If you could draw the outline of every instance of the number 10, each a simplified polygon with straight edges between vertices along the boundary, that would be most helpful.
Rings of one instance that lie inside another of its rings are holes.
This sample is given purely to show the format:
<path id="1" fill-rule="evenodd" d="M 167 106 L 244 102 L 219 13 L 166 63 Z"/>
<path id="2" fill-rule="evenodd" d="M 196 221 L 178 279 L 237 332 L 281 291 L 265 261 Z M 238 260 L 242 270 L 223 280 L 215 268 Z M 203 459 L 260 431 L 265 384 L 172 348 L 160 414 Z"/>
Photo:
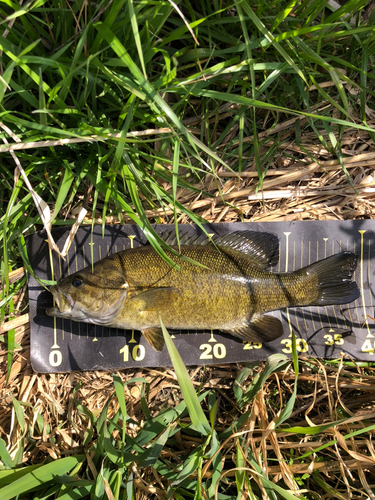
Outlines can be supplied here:
<path id="1" fill-rule="evenodd" d="M 133 348 L 131 352 L 132 358 L 136 361 L 140 361 L 144 359 L 145 355 L 145 347 L 142 345 L 138 345 L 138 344 L 133 347 Z M 123 354 L 123 361 L 128 363 L 129 359 L 129 354 L 130 348 L 129 350 L 129 345 L 125 345 L 122 349 L 119 350 L 120 354 Z"/>

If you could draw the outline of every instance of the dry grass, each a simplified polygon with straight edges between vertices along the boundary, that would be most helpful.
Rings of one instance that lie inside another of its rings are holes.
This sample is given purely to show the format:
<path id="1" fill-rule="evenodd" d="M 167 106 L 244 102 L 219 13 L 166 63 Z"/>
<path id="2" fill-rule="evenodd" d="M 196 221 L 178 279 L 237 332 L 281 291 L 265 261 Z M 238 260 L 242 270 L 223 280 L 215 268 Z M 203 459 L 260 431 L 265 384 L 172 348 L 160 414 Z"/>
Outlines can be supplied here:
<path id="1" fill-rule="evenodd" d="M 198 367 L 190 371 L 193 383 L 203 389 L 215 389 L 221 396 L 214 429 L 219 433 L 228 428 L 240 412 L 251 410 L 249 419 L 239 432 L 233 432 L 220 446 L 226 477 L 235 476 L 235 455 L 239 437 L 243 437 L 242 446 L 246 457 L 250 448 L 262 470 L 276 482 L 282 478 L 289 490 L 304 493 L 295 481 L 305 475 L 304 484 L 309 485 L 308 476 L 314 482 L 314 470 L 324 474 L 328 484 L 335 484 L 335 493 L 327 491 L 321 498 L 374 498 L 371 489 L 375 482 L 375 452 L 371 429 L 345 440 L 348 434 L 367 428 L 375 420 L 375 368 L 346 367 L 341 363 L 328 365 L 313 359 L 302 360 L 297 400 L 287 426 L 315 427 L 340 420 L 344 417 L 351 417 L 345 424 L 333 425 L 319 433 L 319 437 L 304 435 L 300 436 L 294 432 L 275 432 L 274 427 L 278 409 L 290 397 L 295 376 L 291 369 L 279 372 L 270 378 L 257 395 L 251 407 L 238 408 L 233 399 L 233 384 L 242 367 L 238 365 L 232 366 Z M 21 439 L 25 439 L 22 463 L 27 464 L 40 463 L 47 456 L 56 459 L 73 454 L 85 452 L 93 441 L 82 444 L 90 431 L 90 422 L 74 403 L 73 398 L 98 416 L 113 389 L 112 375 L 100 372 L 41 375 L 32 372 L 29 357 L 29 326 L 25 324 L 16 328 L 16 341 L 21 347 L 17 349 L 8 384 L 5 375 L 0 379 L 0 397 L 5 403 L 0 410 L 0 432 L 10 444 L 9 451 L 13 457 Z M 124 382 L 134 377 L 142 376 L 150 382 L 148 404 L 151 416 L 158 414 L 164 405 L 175 406 L 181 401 L 181 395 L 174 371 L 166 369 L 125 370 L 118 374 Z M 134 471 L 139 498 L 164 497 L 168 482 L 148 468 L 139 468 Z M 182 429 L 175 437 L 178 442 L 175 454 L 169 449 L 161 454 L 177 467 L 182 455 L 188 456 L 201 443 L 201 439 L 185 434 Z M 139 383 L 125 387 L 128 415 L 142 427 L 144 416 L 141 406 L 141 393 Z M 20 401 L 24 409 L 26 432 L 23 432 L 16 418 L 11 396 Z M 211 460 L 206 460 L 203 477 L 213 476 Z M 331 442 L 324 450 L 324 462 L 313 452 L 327 442 Z M 245 468 L 262 489 L 261 481 L 245 461 Z M 4 368 L 6 361 L 6 352 L 0 350 L 0 363 Z M 118 408 L 114 403 L 110 408 L 109 417 L 113 416 Z M 301 462 L 298 457 L 308 452 L 312 452 Z M 131 425 L 128 431 L 131 436 Z"/>
<path id="2" fill-rule="evenodd" d="M 375 416 L 375 367 L 344 366 L 343 361 L 329 364 L 312 359 L 302 361 L 296 404 L 287 426 L 315 427 L 350 417 L 344 424 L 333 425 L 320 433 L 319 437 L 274 431 L 277 411 L 293 392 L 294 376 L 292 369 L 280 372 L 271 377 L 263 387 L 250 408 L 238 408 L 233 398 L 233 384 L 243 366 L 198 367 L 190 371 L 193 383 L 203 389 L 215 389 L 221 396 L 215 427 L 219 433 L 228 428 L 241 412 L 251 409 L 249 419 L 239 432 L 235 432 L 222 443 L 220 449 L 225 463 L 223 479 L 236 475 L 235 457 L 239 436 L 245 457 L 250 449 L 262 470 L 276 482 L 282 478 L 289 491 L 309 495 L 309 482 L 322 481 L 313 473 L 318 470 L 327 480 L 321 484 L 322 498 L 375 498 L 372 490 L 375 484 L 375 453 L 372 429 L 345 439 L 349 434 L 371 426 Z M 240 177 L 218 170 L 224 196 L 220 196 L 211 178 L 207 175 L 205 188 L 215 195 L 214 199 L 190 199 L 182 189 L 178 198 L 210 221 L 235 221 L 245 214 L 253 220 L 338 219 L 372 217 L 374 210 L 373 194 L 375 187 L 374 176 L 375 148 L 369 136 L 356 132 L 347 135 L 346 149 L 354 154 L 344 161 L 354 187 L 352 187 L 339 162 L 322 150 L 317 156 L 317 146 L 309 142 L 309 135 L 304 139 L 304 148 L 313 151 L 320 161 L 311 163 L 306 156 L 302 158 L 297 155 L 293 144 L 285 145 L 283 150 L 293 152 L 288 164 L 280 157 L 276 157 L 264 180 L 263 203 L 254 197 L 256 179 L 251 166 L 242 172 Z M 40 463 L 48 455 L 54 459 L 87 450 L 91 441 L 82 445 L 90 430 L 87 418 L 78 410 L 73 398 L 95 414 L 99 413 L 113 390 L 112 376 L 108 373 L 80 373 L 41 375 L 32 372 L 30 362 L 28 313 L 24 314 L 2 325 L 1 333 L 15 328 L 17 346 L 8 383 L 6 377 L 7 351 L 0 351 L 0 366 L 4 375 L 0 378 L 0 398 L 6 403 L 0 407 L 0 432 L 10 444 L 9 451 L 14 455 L 21 439 L 26 440 L 22 463 Z M 118 374 L 123 381 L 142 376 L 150 382 L 148 405 L 152 416 L 165 405 L 175 406 L 182 398 L 174 371 L 166 369 L 125 370 Z M 134 468 L 137 498 L 165 498 L 166 480 L 150 468 Z M 181 431 L 176 436 L 178 443 L 175 456 L 169 449 L 161 454 L 178 467 L 178 456 L 190 454 L 202 441 Z M 128 415 L 142 426 L 144 416 L 141 406 L 140 386 L 135 384 L 130 388 L 125 386 Z M 11 403 L 11 395 L 23 404 L 27 430 L 22 432 Z M 259 478 L 244 460 L 244 470 L 248 470 L 262 491 L 263 486 Z M 213 474 L 211 460 L 205 462 L 203 478 Z M 331 442 L 318 456 L 314 452 L 327 442 Z M 14 280 L 21 276 L 21 271 L 10 277 Z M 230 200 L 234 205 L 223 204 L 223 199 Z M 170 222 L 168 215 L 164 212 L 164 222 Z M 309 452 L 302 462 L 298 457 Z M 302 477 L 303 488 L 296 483 Z M 111 410 L 112 416 L 117 409 L 114 404 Z M 367 150 L 356 154 L 365 145 Z M 150 219 L 157 214 L 149 212 Z"/>
<path id="3" fill-rule="evenodd" d="M 195 187 L 212 194 L 213 198 L 205 198 L 186 189 L 180 189 L 177 193 L 177 201 L 210 222 L 235 222 L 244 219 L 250 221 L 337 220 L 363 218 L 371 218 L 375 208 L 374 198 L 375 188 L 374 168 L 375 164 L 375 152 L 374 143 L 367 132 L 348 130 L 344 135 L 342 154 L 351 155 L 342 162 L 349 173 L 350 182 L 338 159 L 330 159 L 331 155 L 319 145 L 311 142 L 315 137 L 308 133 L 299 147 L 286 141 L 280 147 L 282 154 L 276 156 L 266 173 L 262 191 L 257 191 L 258 175 L 253 161 L 249 157 L 246 169 L 239 174 L 229 172 L 219 165 L 215 171 L 220 181 L 220 192 L 214 178 L 209 174 Z M 158 222 L 173 223 L 174 209 L 172 207 L 145 211 L 150 220 L 157 218 Z M 106 224 L 113 224 L 122 222 L 119 218 L 111 216 L 106 218 Z M 86 221 L 91 223 L 93 215 L 89 206 Z M 181 215 L 177 222 L 182 223 L 189 221 L 185 215 Z M 94 217 L 95 223 L 101 224 L 103 219 Z M 77 218 L 73 213 L 67 213 L 67 218 Z M 122 215 L 124 222 L 131 222 L 130 218 Z M 319 158 L 319 162 L 310 160 L 309 156 Z M 171 192 L 172 186 L 166 184 L 165 188 Z M 289 127 L 292 120 L 287 121 Z"/>

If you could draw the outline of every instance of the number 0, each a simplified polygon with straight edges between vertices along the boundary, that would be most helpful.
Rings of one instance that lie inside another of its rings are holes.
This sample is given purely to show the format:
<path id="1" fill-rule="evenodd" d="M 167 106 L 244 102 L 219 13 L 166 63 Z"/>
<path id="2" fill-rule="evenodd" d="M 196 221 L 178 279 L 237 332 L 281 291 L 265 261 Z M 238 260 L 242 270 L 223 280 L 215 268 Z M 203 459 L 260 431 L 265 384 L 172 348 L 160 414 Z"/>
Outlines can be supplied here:
<path id="1" fill-rule="evenodd" d="M 132 356 L 135 361 L 140 361 L 144 359 L 145 355 L 145 347 L 142 345 L 137 345 L 133 347 L 132 352 Z"/>
<path id="2" fill-rule="evenodd" d="M 57 350 L 54 350 L 50 352 L 49 357 L 49 363 L 52 367 L 56 367 L 61 365 L 62 361 L 62 356 L 61 352 Z"/>
<path id="3" fill-rule="evenodd" d="M 224 345 L 220 343 L 219 344 L 215 344 L 213 347 L 213 353 L 215 358 L 219 359 L 223 359 L 226 355 L 226 349 Z"/>

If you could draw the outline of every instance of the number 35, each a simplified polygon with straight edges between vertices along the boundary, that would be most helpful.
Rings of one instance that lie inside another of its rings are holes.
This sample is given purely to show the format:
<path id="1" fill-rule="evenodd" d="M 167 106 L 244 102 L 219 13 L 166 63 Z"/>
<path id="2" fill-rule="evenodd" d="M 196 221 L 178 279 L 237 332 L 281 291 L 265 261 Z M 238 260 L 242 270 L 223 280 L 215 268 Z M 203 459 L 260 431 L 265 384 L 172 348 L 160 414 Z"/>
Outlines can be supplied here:
<path id="1" fill-rule="evenodd" d="M 343 345 L 344 343 L 344 339 L 343 339 L 341 334 L 334 334 L 333 336 L 328 334 L 326 335 L 324 335 L 325 343 L 327 345 Z"/>

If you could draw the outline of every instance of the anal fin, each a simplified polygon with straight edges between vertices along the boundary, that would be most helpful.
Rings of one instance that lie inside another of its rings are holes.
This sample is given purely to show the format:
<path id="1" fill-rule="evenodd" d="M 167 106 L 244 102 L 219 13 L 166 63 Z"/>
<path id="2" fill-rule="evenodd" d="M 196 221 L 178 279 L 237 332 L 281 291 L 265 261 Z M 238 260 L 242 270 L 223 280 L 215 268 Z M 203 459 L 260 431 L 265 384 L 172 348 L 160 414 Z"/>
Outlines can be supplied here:
<path id="1" fill-rule="evenodd" d="M 273 341 L 283 335 L 283 328 L 280 320 L 272 316 L 262 315 L 253 320 L 246 325 L 229 330 L 221 330 L 224 332 L 247 342 L 260 342 L 260 343 Z"/>
<path id="2" fill-rule="evenodd" d="M 163 329 L 159 328 L 154 327 L 156 328 L 149 328 L 142 330 L 142 333 L 148 343 L 154 350 L 159 352 L 163 350 L 165 341 L 163 335 L 162 330 Z"/>

